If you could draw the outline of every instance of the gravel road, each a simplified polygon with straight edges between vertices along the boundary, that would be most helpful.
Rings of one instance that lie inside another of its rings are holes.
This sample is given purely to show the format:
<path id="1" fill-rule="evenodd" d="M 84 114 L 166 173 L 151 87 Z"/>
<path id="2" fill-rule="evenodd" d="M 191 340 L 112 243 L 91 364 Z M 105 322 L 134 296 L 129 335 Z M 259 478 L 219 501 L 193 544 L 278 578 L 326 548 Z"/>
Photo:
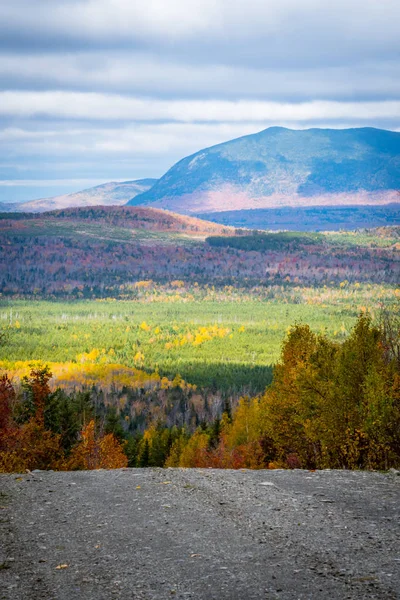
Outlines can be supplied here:
<path id="1" fill-rule="evenodd" d="M 221 600 L 286 599 L 400 599 L 400 476 L 394 474 L 336 471 L 223 471 L 207 469 L 123 469 L 114 471 L 68 472 L 35 472 L 31 475 L 0 475 L 1 505 L 0 599 L 77 600 L 123 599 L 128 600 L 178 599 Z"/>

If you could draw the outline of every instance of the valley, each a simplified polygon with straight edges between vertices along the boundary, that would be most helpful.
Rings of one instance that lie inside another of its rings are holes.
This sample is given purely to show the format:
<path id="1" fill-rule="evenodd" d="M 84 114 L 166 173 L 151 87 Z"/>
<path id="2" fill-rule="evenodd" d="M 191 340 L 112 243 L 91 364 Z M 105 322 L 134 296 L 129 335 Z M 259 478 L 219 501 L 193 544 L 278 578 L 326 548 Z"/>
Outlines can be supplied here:
<path id="1" fill-rule="evenodd" d="M 236 415 L 241 423 L 243 397 L 258 403 L 273 379 L 276 365 L 282 358 L 283 347 L 297 327 L 305 326 L 337 349 L 350 342 L 360 317 L 378 323 L 384 314 L 398 315 L 400 292 L 398 285 L 400 278 L 399 227 L 383 227 L 369 230 L 316 233 L 254 231 L 230 227 L 157 209 L 138 207 L 89 207 L 65 209 L 37 215 L 3 214 L 0 223 L 0 333 L 0 371 L 11 378 L 19 395 L 33 372 L 48 369 L 48 393 L 67 395 L 80 405 L 79 394 L 85 394 L 102 425 L 126 441 L 130 466 L 170 464 L 173 443 L 189 448 L 197 439 L 199 426 L 203 427 L 206 443 L 212 449 L 225 414 Z M 226 465 L 252 465 L 246 457 L 234 459 L 232 454 Z M 182 454 L 182 464 L 197 466 Z M 217 459 L 208 457 L 213 465 Z"/>

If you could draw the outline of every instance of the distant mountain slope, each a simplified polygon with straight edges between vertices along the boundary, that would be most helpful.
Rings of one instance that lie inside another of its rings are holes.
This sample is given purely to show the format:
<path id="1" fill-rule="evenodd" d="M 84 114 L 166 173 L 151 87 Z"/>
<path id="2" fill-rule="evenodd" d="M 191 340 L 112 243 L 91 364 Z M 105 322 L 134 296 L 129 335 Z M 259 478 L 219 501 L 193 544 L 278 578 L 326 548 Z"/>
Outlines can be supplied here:
<path id="1" fill-rule="evenodd" d="M 107 205 L 124 205 L 131 198 L 151 188 L 157 180 L 155 179 L 142 179 L 138 180 L 121 182 L 110 182 L 78 192 L 54 197 L 35 200 L 23 203 L 18 205 L 18 210 L 25 212 L 41 212 L 69 207 L 82 206 Z"/>
<path id="2" fill-rule="evenodd" d="M 286 207 L 259 209 L 237 210 L 200 214 L 202 218 L 218 223 L 237 228 L 273 230 L 318 231 L 331 231 L 365 229 L 370 229 L 383 226 L 400 226 L 400 202 L 395 204 L 350 206 L 352 205 L 332 206 Z"/>
<path id="3" fill-rule="evenodd" d="M 18 211 L 18 206 L 20 206 L 16 203 L 6 203 L 0 202 L 0 212 L 11 212 Z"/>
<path id="4" fill-rule="evenodd" d="M 129 205 L 148 205 L 188 214 L 232 210 L 269 208 L 283 206 L 345 205 L 380 204 L 399 201 L 400 177 L 400 133 L 370 128 L 334 130 L 326 129 L 292 130 L 278 127 L 273 127 L 256 134 L 243 137 L 199 151 L 175 164 L 152 188 L 130 200 Z"/>

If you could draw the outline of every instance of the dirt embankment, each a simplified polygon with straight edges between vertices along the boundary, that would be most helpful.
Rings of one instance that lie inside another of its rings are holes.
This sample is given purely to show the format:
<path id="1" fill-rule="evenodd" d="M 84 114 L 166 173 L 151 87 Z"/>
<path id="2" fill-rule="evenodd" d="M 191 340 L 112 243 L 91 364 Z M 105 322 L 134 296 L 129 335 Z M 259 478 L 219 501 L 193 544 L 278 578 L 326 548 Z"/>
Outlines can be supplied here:
<path id="1" fill-rule="evenodd" d="M 155 600 L 171 598 L 209 600 L 293 599 L 400 599 L 400 477 L 394 474 L 334 471 L 235 471 L 160 469 L 125 470 L 63 473 L 37 472 L 30 475 L 0 475 L 1 513 L 0 599 L 108 600 L 113 598 Z"/>

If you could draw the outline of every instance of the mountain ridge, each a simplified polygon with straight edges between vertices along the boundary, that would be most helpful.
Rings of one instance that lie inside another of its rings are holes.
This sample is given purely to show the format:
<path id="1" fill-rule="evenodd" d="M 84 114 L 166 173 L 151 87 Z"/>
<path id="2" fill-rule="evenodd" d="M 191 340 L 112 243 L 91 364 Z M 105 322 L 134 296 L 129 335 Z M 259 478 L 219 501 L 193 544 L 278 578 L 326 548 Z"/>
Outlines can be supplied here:
<path id="1" fill-rule="evenodd" d="M 76 192 L 47 198 L 43 198 L 13 205 L 13 210 L 20 212 L 42 212 L 71 207 L 79 207 L 103 205 L 106 206 L 117 206 L 126 204 L 129 198 L 149 189 L 158 180 L 147 178 L 145 179 L 131 180 L 119 182 L 113 181 L 102 184 Z"/>
<path id="2" fill-rule="evenodd" d="M 261 208 L 274 208 L 282 206 L 355 205 L 374 205 L 399 202 L 397 191 L 400 187 L 400 133 L 376 128 L 320 129 L 295 130 L 279 127 L 271 127 L 257 133 L 244 136 L 199 151 L 178 161 L 152 188 L 130 200 L 127 205 L 145 205 L 167 209 L 187 214 Z"/>

